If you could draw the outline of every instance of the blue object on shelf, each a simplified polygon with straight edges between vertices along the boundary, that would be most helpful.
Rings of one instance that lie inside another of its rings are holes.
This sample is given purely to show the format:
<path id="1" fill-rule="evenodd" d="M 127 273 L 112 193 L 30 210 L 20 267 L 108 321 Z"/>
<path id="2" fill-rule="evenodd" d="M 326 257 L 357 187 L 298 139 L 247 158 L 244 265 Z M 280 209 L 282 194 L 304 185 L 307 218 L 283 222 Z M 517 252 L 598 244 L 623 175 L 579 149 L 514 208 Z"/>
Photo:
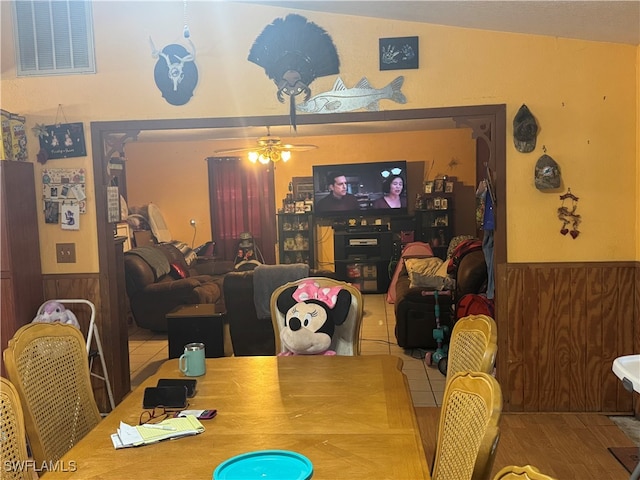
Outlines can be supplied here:
<path id="1" fill-rule="evenodd" d="M 299 453 L 283 450 L 263 450 L 246 453 L 236 456 L 222 462 L 215 470 L 213 474 L 213 480 L 310 480 L 313 473 L 313 466 L 309 459 Z"/>

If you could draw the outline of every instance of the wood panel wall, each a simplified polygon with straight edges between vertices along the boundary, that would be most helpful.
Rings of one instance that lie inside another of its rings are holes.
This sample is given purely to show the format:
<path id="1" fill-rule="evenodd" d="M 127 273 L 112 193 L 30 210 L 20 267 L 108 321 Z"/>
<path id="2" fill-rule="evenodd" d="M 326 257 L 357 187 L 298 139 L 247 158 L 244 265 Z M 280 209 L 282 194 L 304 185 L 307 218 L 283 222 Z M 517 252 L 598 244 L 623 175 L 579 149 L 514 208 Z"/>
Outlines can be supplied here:
<path id="1" fill-rule="evenodd" d="M 55 274 L 43 275 L 44 292 L 47 299 L 85 299 L 93 303 L 96 309 L 96 323 L 100 336 L 104 353 L 107 370 L 109 375 L 116 404 L 130 391 L 130 381 L 128 343 L 125 337 L 123 346 L 121 335 L 114 335 L 114 323 L 126 322 L 126 318 L 122 319 L 116 313 L 114 318 L 104 318 L 105 306 L 104 302 L 109 302 L 109 298 L 103 299 L 101 292 L 101 285 L 100 274 Z M 92 383 L 98 407 L 101 412 L 109 411 L 108 396 L 104 382 L 92 376 Z M 65 305 L 75 313 L 86 337 L 90 319 L 90 308 L 85 305 Z M 97 358 L 94 362 L 94 371 L 100 374 L 101 370 L 100 362 Z"/>
<path id="2" fill-rule="evenodd" d="M 503 390 L 504 411 L 547 412 L 615 412 L 632 413 L 637 398 L 623 388 L 622 383 L 612 372 L 612 362 L 616 357 L 640 352 L 640 264 L 632 262 L 608 263 L 559 263 L 498 265 L 496 271 L 498 336 L 497 376 Z"/>

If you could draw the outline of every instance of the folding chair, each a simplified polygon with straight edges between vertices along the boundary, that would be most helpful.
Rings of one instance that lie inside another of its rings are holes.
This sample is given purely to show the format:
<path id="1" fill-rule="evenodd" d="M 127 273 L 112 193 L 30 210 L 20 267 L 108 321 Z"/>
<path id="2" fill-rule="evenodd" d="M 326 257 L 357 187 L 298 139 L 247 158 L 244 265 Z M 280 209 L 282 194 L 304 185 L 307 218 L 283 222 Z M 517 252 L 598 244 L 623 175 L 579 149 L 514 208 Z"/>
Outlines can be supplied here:
<path id="1" fill-rule="evenodd" d="M 111 410 L 115 409 L 115 403 L 108 375 L 102 347 L 98 329 L 95 324 L 95 305 L 90 301 L 83 299 L 49 299 L 38 308 L 37 316 L 42 314 L 46 303 L 53 301 L 65 304 L 84 304 L 88 305 L 91 311 L 90 319 L 86 341 L 86 350 L 89 357 L 89 367 L 90 375 L 105 382 L 110 404 Z M 93 363 L 96 356 L 100 358 L 103 376 L 93 371 Z M 95 337 L 96 350 L 91 350 L 93 338 Z M 102 416 L 106 416 L 106 413 L 101 413 Z"/>

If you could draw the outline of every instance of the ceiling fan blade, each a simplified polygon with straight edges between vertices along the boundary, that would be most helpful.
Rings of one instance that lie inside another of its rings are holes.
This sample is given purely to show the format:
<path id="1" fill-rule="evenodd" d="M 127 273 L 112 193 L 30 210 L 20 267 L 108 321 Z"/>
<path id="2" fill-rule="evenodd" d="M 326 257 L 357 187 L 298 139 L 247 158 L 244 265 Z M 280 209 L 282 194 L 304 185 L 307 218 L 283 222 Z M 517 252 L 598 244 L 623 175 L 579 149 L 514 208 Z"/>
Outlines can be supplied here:
<path id="1" fill-rule="evenodd" d="M 318 146 L 310 144 L 283 144 L 278 146 L 278 148 L 282 150 L 299 151 L 306 151 L 316 149 L 318 148 Z"/>
<path id="2" fill-rule="evenodd" d="M 213 153 L 216 155 L 223 155 L 235 153 L 241 153 L 248 152 L 255 149 L 256 148 L 246 147 L 244 148 L 235 148 L 216 150 Z"/>

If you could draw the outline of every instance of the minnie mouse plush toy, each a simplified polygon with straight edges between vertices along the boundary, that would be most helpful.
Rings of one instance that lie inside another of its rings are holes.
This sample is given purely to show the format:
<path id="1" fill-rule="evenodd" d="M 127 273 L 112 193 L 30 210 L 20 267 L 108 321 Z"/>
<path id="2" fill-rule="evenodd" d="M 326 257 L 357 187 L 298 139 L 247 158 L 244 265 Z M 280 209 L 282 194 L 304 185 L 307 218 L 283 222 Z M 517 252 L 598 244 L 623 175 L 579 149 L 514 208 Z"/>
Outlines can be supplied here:
<path id="1" fill-rule="evenodd" d="M 292 355 L 336 355 L 335 351 L 330 350 L 332 340 L 336 325 L 341 325 L 345 322 L 351 303 L 351 293 L 339 286 L 323 287 L 313 280 L 307 280 L 294 287 L 287 288 L 278 296 L 276 303 L 278 311 L 284 315 L 284 325 L 280 325 L 280 334 L 283 350 L 279 355 L 285 356 Z"/>

